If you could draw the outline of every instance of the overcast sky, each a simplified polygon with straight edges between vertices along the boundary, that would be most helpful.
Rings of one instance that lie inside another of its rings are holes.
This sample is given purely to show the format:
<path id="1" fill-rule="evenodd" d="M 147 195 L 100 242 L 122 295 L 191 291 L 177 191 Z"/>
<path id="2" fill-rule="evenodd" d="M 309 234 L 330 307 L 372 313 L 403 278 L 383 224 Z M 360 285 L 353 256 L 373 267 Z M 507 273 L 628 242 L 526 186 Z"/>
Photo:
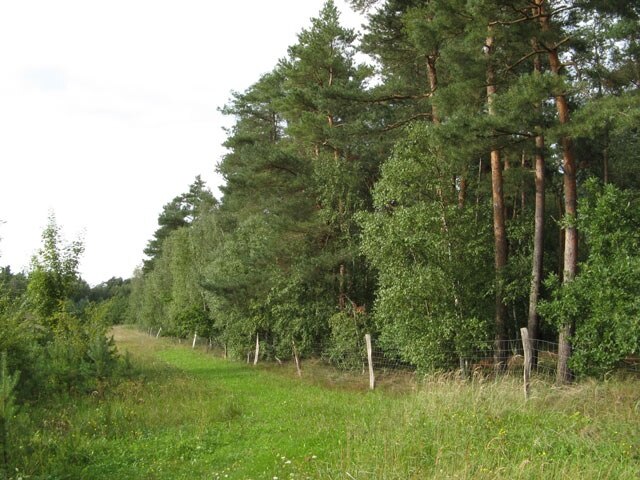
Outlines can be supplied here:
<path id="1" fill-rule="evenodd" d="M 296 36 L 322 8 L 324 0 L 238 0 L 221 2 L 210 0 L 9 0 L 0 2 L 0 216 L 0 262 L 16 271 L 28 268 L 31 256 L 38 250 L 49 213 L 53 210 L 67 240 L 83 236 L 86 250 L 80 267 L 82 277 L 92 285 L 116 276 L 128 278 L 143 258 L 143 249 L 157 227 L 157 217 L 165 203 L 186 190 L 199 173 L 217 195 L 221 181 L 214 169 L 223 154 L 223 118 L 216 109 L 226 103 L 232 90 L 243 91 L 285 56 L 287 47 L 296 42 Z M 340 0 L 335 0 L 345 25 L 357 28 L 363 21 Z"/>

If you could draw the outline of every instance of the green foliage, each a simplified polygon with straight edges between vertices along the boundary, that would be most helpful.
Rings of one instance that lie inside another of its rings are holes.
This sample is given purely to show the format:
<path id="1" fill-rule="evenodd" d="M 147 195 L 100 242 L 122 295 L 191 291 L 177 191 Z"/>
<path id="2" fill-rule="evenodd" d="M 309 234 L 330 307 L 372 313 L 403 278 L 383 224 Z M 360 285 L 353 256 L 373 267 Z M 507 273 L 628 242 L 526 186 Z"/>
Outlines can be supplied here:
<path id="1" fill-rule="evenodd" d="M 11 464 L 10 459 L 11 447 L 14 441 L 11 437 L 12 423 L 17 413 L 18 407 L 16 401 L 16 387 L 19 377 L 19 371 L 10 375 L 7 364 L 7 354 L 4 350 L 1 355 L 0 364 L 0 468 L 0 473 L 6 478 L 10 471 Z"/>
<path id="2" fill-rule="evenodd" d="M 59 304 L 69 300 L 78 282 L 78 268 L 80 257 L 84 250 L 83 243 L 79 240 L 67 244 L 63 243 L 61 231 L 56 222 L 55 218 L 52 213 L 49 218 L 48 224 L 42 234 L 43 246 L 33 259 L 27 289 L 27 300 L 32 311 L 38 315 L 41 321 L 46 322 L 53 320 L 53 314 L 59 308 Z"/>
<path id="3" fill-rule="evenodd" d="M 406 140 L 398 144 L 392 157 L 383 167 L 382 177 L 374 192 L 376 213 L 360 216 L 364 229 L 362 248 L 368 259 L 379 272 L 379 284 L 374 316 L 382 334 L 381 341 L 385 347 L 398 352 L 403 360 L 424 368 L 439 368 L 450 366 L 456 355 L 471 347 L 474 341 L 486 340 L 489 329 L 486 323 L 490 310 L 485 279 L 492 275 L 487 238 L 489 226 L 483 212 L 470 206 L 459 207 L 457 190 L 450 181 L 464 168 L 463 160 L 449 155 L 445 133 L 436 127 L 417 124 L 408 130 Z"/>
<path id="4" fill-rule="evenodd" d="M 144 270 L 148 272 L 153 269 L 155 260 L 162 251 L 164 241 L 173 231 L 189 225 L 201 216 L 205 214 L 215 207 L 216 201 L 211 192 L 206 186 L 199 175 L 197 176 L 193 184 L 189 186 L 189 191 L 176 197 L 169 203 L 165 205 L 158 219 L 159 227 L 154 234 L 153 239 L 148 242 L 148 245 L 144 252 L 149 258 L 144 261 Z"/>
<path id="5" fill-rule="evenodd" d="M 0 267 L 0 312 L 4 312 L 11 309 L 12 305 L 20 301 L 27 288 L 28 281 L 26 276 L 23 272 L 14 274 L 9 266 L 5 267 Z"/>
<path id="6" fill-rule="evenodd" d="M 575 219 L 564 214 L 565 153 L 571 146 L 578 169 L 579 196 L 585 194 L 584 181 L 592 173 L 615 185 L 637 190 L 638 98 L 638 11 L 619 2 L 578 2 L 568 10 L 548 8 L 546 16 L 537 15 L 530 2 L 385 0 L 350 2 L 362 8 L 372 6 L 362 38 L 341 25 L 335 2 L 329 0 L 275 67 L 243 92 L 235 92 L 222 112 L 235 118 L 224 145 L 228 150 L 217 168 L 225 180 L 219 204 L 200 178 L 163 208 L 142 269 L 132 280 L 126 311 L 119 293 L 101 307 L 104 320 L 115 324 L 120 318 L 174 336 L 206 335 L 224 345 L 230 353 L 245 357 L 259 335 L 263 356 L 289 358 L 294 341 L 302 356 L 319 352 L 316 345 L 330 345 L 335 359 L 357 350 L 364 328 L 375 334 L 385 354 L 425 369 L 448 368 L 461 356 L 496 335 L 516 337 L 528 316 L 531 286 L 536 177 L 532 163 L 541 155 L 546 161 L 543 265 L 545 274 L 558 270 L 563 258 L 561 228 L 578 227 L 585 241 L 583 275 L 573 286 L 541 288 L 538 296 L 556 303 L 545 311 L 548 321 L 538 329 L 546 340 L 556 335 L 561 318 L 583 326 L 581 351 L 596 355 L 596 344 L 633 351 L 621 338 L 633 328 L 634 296 L 607 289 L 597 305 L 582 300 L 599 296 L 586 278 L 608 278 L 611 286 L 635 283 L 635 252 L 616 255 L 615 271 L 595 262 L 599 239 L 617 238 L 615 226 L 588 224 L 588 207 Z M 504 199 L 505 242 L 493 196 Z M 350 307 L 364 305 L 371 313 L 353 323 Z M 46 292 L 48 284 L 34 272 L 33 289 Z M 566 99 L 570 114 L 559 116 L 558 101 Z M 361 52 L 371 57 L 374 67 L 358 64 Z M 573 62 L 557 69 L 555 54 Z M 499 245 L 500 266 L 493 265 L 494 244 Z M 499 220 L 492 236 L 491 215 Z M 496 91 L 488 99 L 488 82 Z M 624 203 L 610 206 L 624 211 Z"/>
<path id="7" fill-rule="evenodd" d="M 106 337 L 106 326 L 100 322 L 99 312 L 95 311 L 86 323 L 68 311 L 60 310 L 54 314 L 55 326 L 51 335 L 44 344 L 42 355 L 39 359 L 39 373 L 43 378 L 43 393 L 62 393 L 85 392 L 101 389 L 101 385 L 116 371 L 118 361 L 117 354 L 113 341 Z"/>
<path id="8" fill-rule="evenodd" d="M 571 283 L 560 286 L 556 277 L 551 277 L 547 285 L 553 292 L 553 299 L 541 306 L 541 312 L 548 320 L 556 323 L 569 322 L 576 326 L 572 340 L 574 351 L 570 365 L 578 375 L 602 375 L 628 356 L 640 353 L 640 304 L 638 300 L 640 293 L 640 217 L 637 198 L 632 192 L 620 190 L 612 185 L 600 186 L 596 180 L 590 180 L 585 186 L 586 193 L 580 204 L 578 220 L 580 230 L 584 233 L 588 254 L 580 266 L 579 275 Z"/>
<path id="9" fill-rule="evenodd" d="M 330 361 L 341 368 L 346 369 L 362 369 L 367 359 L 367 355 L 364 336 L 371 331 L 369 323 L 365 314 L 357 312 L 350 308 L 345 311 L 334 314 L 329 321 L 330 334 L 329 341 L 329 345 L 325 353 Z"/>
<path id="10" fill-rule="evenodd" d="M 82 293 L 82 282 L 77 273 L 79 257 L 83 249 L 80 242 L 63 245 L 59 228 L 52 215 L 43 234 L 43 246 L 33 263 L 33 270 L 28 274 L 26 289 L 10 288 L 16 285 L 15 276 L 6 271 L 0 287 L 0 351 L 6 352 L 6 362 L 11 370 L 21 370 L 20 380 L 15 386 L 17 400 L 38 401 L 53 395 L 94 390 L 116 372 L 117 354 L 113 345 L 106 337 L 106 328 L 112 321 L 110 317 L 113 303 L 105 302 L 99 304 L 87 303 L 88 290 Z"/>
<path id="11" fill-rule="evenodd" d="M 17 387 L 18 394 L 23 397 L 36 389 L 39 377 L 37 361 L 40 351 L 40 345 L 44 332 L 30 322 L 16 309 L 0 313 L 0 352 L 6 352 L 8 368 L 12 371 L 20 370 L 22 373 L 20 382 Z"/>
<path id="12" fill-rule="evenodd" d="M 100 284 L 90 289 L 88 300 L 97 305 L 94 307 L 99 309 L 99 315 L 103 323 L 110 325 L 120 324 L 126 322 L 128 317 L 129 297 L 131 293 L 131 279 L 112 278 L 107 281 Z"/>
<path id="13" fill-rule="evenodd" d="M 329 318 L 334 314 L 341 295 L 346 295 L 362 304 L 371 294 L 367 269 L 357 247 L 358 228 L 353 219 L 354 213 L 370 203 L 366 182 L 371 181 L 373 158 L 368 158 L 366 164 L 357 156 L 363 152 L 358 135 L 361 127 L 363 80 L 368 70 L 356 66 L 353 59 L 355 34 L 340 26 L 335 5 L 329 1 L 309 28 L 300 33 L 298 40 L 274 71 L 264 76 L 244 93 L 236 95 L 223 112 L 236 115 L 236 123 L 226 143 L 229 151 L 218 168 L 226 180 L 222 205 L 216 215 L 222 238 L 202 270 L 201 282 L 215 331 L 229 349 L 244 355 L 259 334 L 265 356 L 289 357 L 294 341 L 302 354 L 309 352 L 327 335 Z"/>
<path id="14" fill-rule="evenodd" d="M 90 361 L 89 366 L 91 376 L 99 382 L 103 382 L 112 376 L 116 370 L 118 366 L 117 349 L 113 337 L 107 338 L 103 331 L 93 332 L 93 334 L 88 340 L 87 356 Z"/>
<path id="15" fill-rule="evenodd" d="M 265 319 L 270 331 L 275 352 L 278 357 L 283 359 L 292 358 L 293 341 L 299 354 L 305 356 L 319 355 L 319 346 L 327 336 L 327 320 L 335 310 L 332 306 L 332 301 L 322 284 L 316 283 L 310 274 L 299 268 L 289 275 L 277 277 L 273 286 L 267 297 L 263 310 Z M 316 295 L 309 295 L 313 291 Z"/>

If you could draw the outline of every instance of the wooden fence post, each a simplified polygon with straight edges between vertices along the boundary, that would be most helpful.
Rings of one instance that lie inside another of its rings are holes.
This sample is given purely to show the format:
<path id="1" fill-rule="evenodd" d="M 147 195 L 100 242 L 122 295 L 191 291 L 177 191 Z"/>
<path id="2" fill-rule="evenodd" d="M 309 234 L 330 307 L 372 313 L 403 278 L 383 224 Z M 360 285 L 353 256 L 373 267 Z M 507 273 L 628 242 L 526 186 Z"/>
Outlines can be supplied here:
<path id="1" fill-rule="evenodd" d="M 297 372 L 297 374 L 300 378 L 302 376 L 301 371 L 298 354 L 297 351 L 295 344 L 295 341 L 292 341 L 294 358 Z"/>
<path id="2" fill-rule="evenodd" d="M 195 331 L 192 345 L 192 349 L 194 349 L 196 344 L 197 338 L 197 331 L 196 333 Z"/>
<path id="3" fill-rule="evenodd" d="M 257 365 L 259 356 L 260 345 L 259 340 L 259 336 L 260 335 L 256 334 L 256 345 L 255 350 L 254 365 Z"/>
<path id="4" fill-rule="evenodd" d="M 529 399 L 530 389 L 530 380 L 532 360 L 532 351 L 531 340 L 529 339 L 528 330 L 527 328 L 521 328 L 521 335 L 524 353 L 524 390 L 525 400 Z"/>
<path id="5" fill-rule="evenodd" d="M 160 327 L 156 335 L 156 338 L 159 338 L 160 334 L 162 330 L 162 327 Z"/>
<path id="6" fill-rule="evenodd" d="M 366 334 L 365 339 L 367 350 L 368 361 L 369 373 L 369 387 L 373 390 L 375 386 L 375 379 L 373 367 L 372 352 L 371 334 Z"/>
<path id="7" fill-rule="evenodd" d="M 463 379 L 467 379 L 470 377 L 469 370 L 469 360 L 464 358 L 463 356 L 460 356 L 459 359 L 460 372 Z"/>

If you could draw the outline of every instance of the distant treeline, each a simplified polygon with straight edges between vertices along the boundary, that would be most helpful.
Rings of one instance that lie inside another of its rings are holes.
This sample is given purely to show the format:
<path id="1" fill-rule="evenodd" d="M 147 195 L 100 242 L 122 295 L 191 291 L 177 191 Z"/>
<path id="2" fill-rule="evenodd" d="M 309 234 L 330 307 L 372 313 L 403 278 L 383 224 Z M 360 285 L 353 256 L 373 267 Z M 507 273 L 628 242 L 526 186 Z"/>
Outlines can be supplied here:
<path id="1" fill-rule="evenodd" d="M 244 92 L 236 92 L 222 111 L 235 120 L 224 145 L 229 150 L 216 168 L 226 181 L 218 202 L 200 178 L 163 208 L 143 266 L 131 281 L 128 320 L 173 335 L 207 335 L 243 356 L 259 335 L 265 355 L 290 357 L 293 343 L 302 354 L 321 342 L 336 351 L 352 348 L 365 332 L 373 333 L 388 354 L 424 370 L 449 365 L 452 352 L 461 356 L 489 340 L 495 341 L 494 359 L 499 365 L 508 355 L 499 346 L 526 325 L 531 338 L 560 340 L 558 379 L 561 383 L 575 374 L 601 374 L 626 357 L 638 354 L 640 343 L 640 139 L 640 9 L 637 2 L 536 0 L 352 1 L 367 16 L 362 36 L 340 25 L 338 11 L 330 0 L 276 66 Z"/>

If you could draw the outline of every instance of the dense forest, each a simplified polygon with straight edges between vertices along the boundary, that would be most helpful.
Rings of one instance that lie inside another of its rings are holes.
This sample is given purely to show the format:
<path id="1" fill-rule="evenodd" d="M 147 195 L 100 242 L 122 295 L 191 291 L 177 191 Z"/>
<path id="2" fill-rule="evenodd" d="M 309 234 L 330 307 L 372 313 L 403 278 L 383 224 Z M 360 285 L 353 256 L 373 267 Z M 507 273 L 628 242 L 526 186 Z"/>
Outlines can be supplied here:
<path id="1" fill-rule="evenodd" d="M 639 4 L 625 1 L 361 0 L 351 3 L 368 18 L 361 37 L 341 26 L 336 6 L 329 0 L 275 67 L 243 92 L 235 92 L 222 111 L 236 122 L 227 132 L 226 151 L 217 168 L 226 180 L 218 202 L 200 178 L 163 208 L 143 266 L 132 278 L 128 320 L 175 336 L 200 335 L 214 339 L 232 354 L 245 355 L 258 335 L 264 355 L 290 358 L 293 342 L 302 353 L 328 348 L 335 355 L 357 345 L 363 331 L 371 332 L 387 354 L 421 369 L 446 368 L 467 350 L 490 343 L 497 366 L 506 360 L 502 340 L 517 337 L 520 327 L 527 326 L 531 337 L 558 340 L 558 382 L 568 381 L 572 375 L 601 373 L 640 349 L 640 211 L 639 207 L 640 43 Z"/>
<path id="2" fill-rule="evenodd" d="M 43 233 L 43 245 L 27 273 L 0 270 L 0 349 L 2 353 L 0 421 L 9 418 L 16 401 L 45 399 L 51 392 L 99 391 L 112 373 L 124 367 L 104 333 L 110 324 L 128 322 L 181 338 L 196 333 L 224 347 L 229 355 L 244 356 L 259 337 L 263 356 L 287 359 L 294 345 L 302 355 L 326 354 L 335 360 L 361 345 L 363 333 L 371 333 L 387 357 L 423 370 L 449 368 L 468 351 L 489 346 L 497 367 L 505 364 L 504 340 L 515 338 L 524 325 L 532 338 L 558 341 L 558 381 L 605 372 L 640 350 L 640 93 L 640 5 L 629 1 L 353 0 L 351 5 L 367 16 L 361 36 L 341 26 L 337 7 L 329 0 L 276 65 L 244 92 L 234 92 L 222 112 L 234 120 L 225 143 L 227 152 L 216 167 L 225 180 L 218 200 L 200 178 L 163 207 L 143 264 L 131 280 L 112 279 L 91 289 L 77 274 L 82 242 L 64 243 L 54 217 Z"/>

